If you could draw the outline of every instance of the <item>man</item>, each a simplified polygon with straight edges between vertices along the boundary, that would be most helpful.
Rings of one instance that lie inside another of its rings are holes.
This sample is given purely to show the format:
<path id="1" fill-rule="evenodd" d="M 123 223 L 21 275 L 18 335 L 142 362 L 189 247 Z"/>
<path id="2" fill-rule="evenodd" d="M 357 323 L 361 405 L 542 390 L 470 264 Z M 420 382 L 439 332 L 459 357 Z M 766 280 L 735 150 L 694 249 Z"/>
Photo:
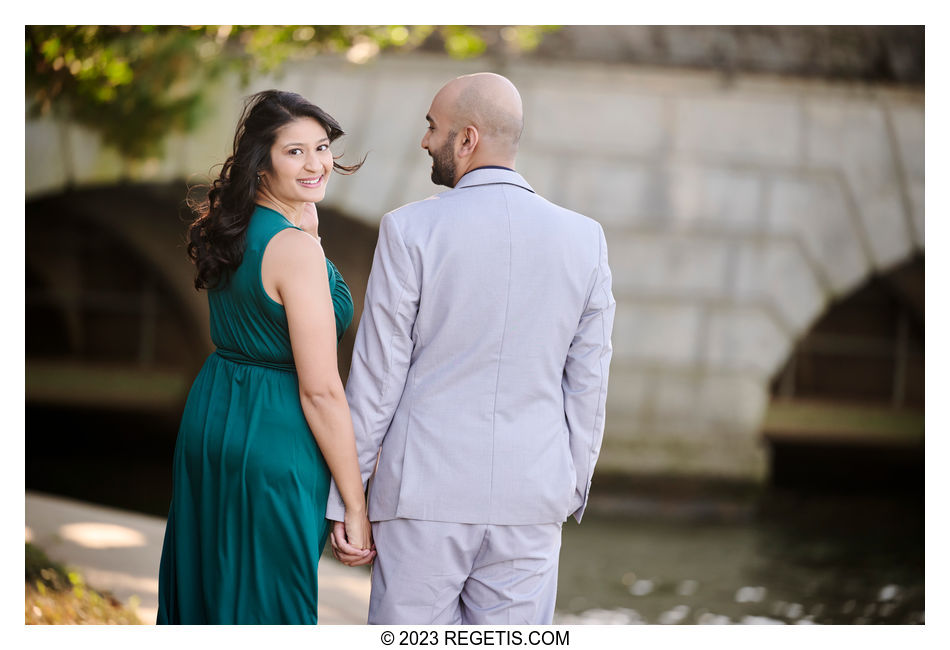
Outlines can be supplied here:
<path id="1" fill-rule="evenodd" d="M 453 189 L 388 213 L 383 217 L 347 386 L 364 484 L 374 474 L 368 503 L 377 553 L 373 573 L 368 622 L 392 624 L 492 624 L 551 623 L 554 611 L 561 526 L 569 515 L 581 520 L 602 438 L 614 307 L 604 234 L 597 222 L 543 200 L 513 168 L 523 123 L 521 96 L 508 79 L 488 72 L 455 78 L 432 99 L 422 146 L 432 158 L 432 180 Z M 326 516 L 336 522 L 330 540 L 337 558 L 351 566 L 369 561 L 345 540 L 342 502 L 333 485 Z"/>

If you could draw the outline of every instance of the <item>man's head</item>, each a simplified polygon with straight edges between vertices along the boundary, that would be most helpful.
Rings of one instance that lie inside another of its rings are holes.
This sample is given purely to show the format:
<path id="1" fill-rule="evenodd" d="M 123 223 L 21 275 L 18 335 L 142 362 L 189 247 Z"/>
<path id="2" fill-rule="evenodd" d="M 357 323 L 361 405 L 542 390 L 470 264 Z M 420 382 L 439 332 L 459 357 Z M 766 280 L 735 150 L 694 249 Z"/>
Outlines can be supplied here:
<path id="1" fill-rule="evenodd" d="M 477 73 L 456 78 L 445 85 L 436 95 L 426 116 L 429 125 L 420 145 L 433 157 L 432 181 L 452 188 L 467 171 L 485 165 L 495 165 L 513 168 L 523 124 L 522 102 L 518 91 L 507 78 L 493 73 Z"/>

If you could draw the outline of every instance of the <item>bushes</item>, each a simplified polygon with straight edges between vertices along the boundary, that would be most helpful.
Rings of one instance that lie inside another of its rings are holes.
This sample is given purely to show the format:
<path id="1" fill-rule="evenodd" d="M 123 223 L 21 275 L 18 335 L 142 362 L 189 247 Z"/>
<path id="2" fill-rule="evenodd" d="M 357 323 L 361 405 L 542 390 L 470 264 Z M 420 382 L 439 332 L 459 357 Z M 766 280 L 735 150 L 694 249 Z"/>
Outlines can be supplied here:
<path id="1" fill-rule="evenodd" d="M 25 559 L 25 624 L 142 624 L 134 611 L 134 602 L 130 608 L 124 606 L 110 594 L 97 591 L 86 585 L 81 575 L 49 559 L 43 550 L 32 544 L 26 542 Z"/>

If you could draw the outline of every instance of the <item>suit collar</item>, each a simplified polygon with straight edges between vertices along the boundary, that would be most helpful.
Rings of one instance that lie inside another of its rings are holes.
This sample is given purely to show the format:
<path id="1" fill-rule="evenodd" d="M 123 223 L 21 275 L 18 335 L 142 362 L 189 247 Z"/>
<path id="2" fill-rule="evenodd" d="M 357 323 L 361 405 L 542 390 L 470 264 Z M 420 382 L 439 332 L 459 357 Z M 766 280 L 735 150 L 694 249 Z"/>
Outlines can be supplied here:
<path id="1" fill-rule="evenodd" d="M 481 167 L 468 172 L 459 180 L 454 189 L 499 183 L 515 185 L 534 193 L 533 189 L 521 175 L 514 171 L 501 167 Z"/>

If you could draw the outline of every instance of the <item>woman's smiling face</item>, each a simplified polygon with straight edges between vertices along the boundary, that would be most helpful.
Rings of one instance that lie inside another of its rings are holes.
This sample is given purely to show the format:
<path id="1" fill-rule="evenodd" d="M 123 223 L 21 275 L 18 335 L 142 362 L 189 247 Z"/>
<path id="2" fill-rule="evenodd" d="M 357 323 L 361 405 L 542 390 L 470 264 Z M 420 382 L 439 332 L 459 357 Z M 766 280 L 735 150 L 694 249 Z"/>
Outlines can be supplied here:
<path id="1" fill-rule="evenodd" d="M 273 197 L 282 203 L 293 204 L 304 202 L 318 202 L 323 199 L 333 166 L 333 158 L 330 149 L 330 140 L 324 127 L 314 118 L 297 118 L 278 129 L 271 151 L 271 169 L 260 172 L 262 182 Z"/>

